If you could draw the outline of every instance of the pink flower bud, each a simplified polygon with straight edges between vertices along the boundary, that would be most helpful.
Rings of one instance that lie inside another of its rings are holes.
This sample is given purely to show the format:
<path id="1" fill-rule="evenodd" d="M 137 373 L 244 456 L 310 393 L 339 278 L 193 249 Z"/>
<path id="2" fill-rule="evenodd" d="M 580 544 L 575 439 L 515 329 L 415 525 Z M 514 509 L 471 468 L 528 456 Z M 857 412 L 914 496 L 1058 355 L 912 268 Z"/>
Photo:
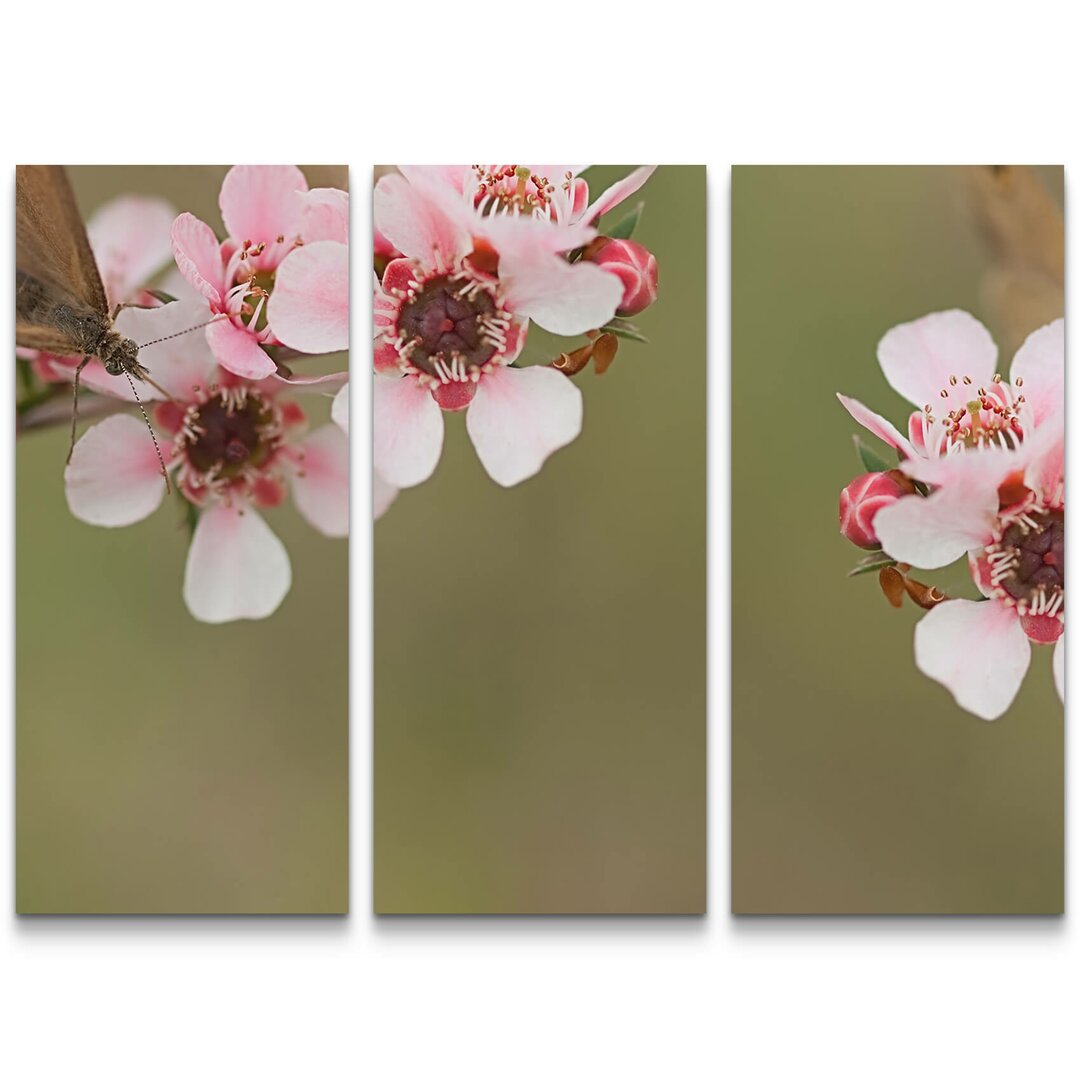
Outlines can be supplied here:
<path id="1" fill-rule="evenodd" d="M 890 470 L 886 472 L 873 472 L 864 474 L 851 481 L 841 493 L 839 504 L 840 533 L 856 545 L 865 549 L 878 548 L 879 542 L 873 528 L 873 520 L 879 510 L 915 490 L 911 482 L 900 470 Z"/>
<path id="2" fill-rule="evenodd" d="M 652 304 L 657 299 L 658 285 L 658 265 L 655 256 L 640 244 L 628 239 L 612 239 L 602 244 L 597 251 L 589 256 L 593 262 L 618 276 L 623 284 L 623 297 L 616 314 L 622 316 L 636 315 Z"/>

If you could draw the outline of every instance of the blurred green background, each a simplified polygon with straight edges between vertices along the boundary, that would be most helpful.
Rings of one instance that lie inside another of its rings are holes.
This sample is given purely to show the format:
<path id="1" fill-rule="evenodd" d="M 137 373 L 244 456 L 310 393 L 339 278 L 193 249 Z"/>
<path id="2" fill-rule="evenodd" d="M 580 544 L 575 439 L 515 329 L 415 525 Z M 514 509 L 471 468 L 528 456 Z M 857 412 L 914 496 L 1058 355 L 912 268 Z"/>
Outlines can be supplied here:
<path id="1" fill-rule="evenodd" d="M 834 398 L 836 390 L 854 396 L 905 429 L 908 407 L 887 385 L 875 359 L 876 342 L 895 324 L 950 307 L 966 308 L 999 332 L 998 318 L 980 304 L 980 282 L 989 258 L 963 206 L 956 175 L 945 168 L 739 167 L 733 173 L 732 407 L 732 908 L 737 912 L 1003 913 L 1063 910 L 1063 711 L 1052 684 L 1049 649 L 1036 647 L 1030 672 L 1012 709 L 995 724 L 960 711 L 946 690 L 917 672 L 912 659 L 912 634 L 920 609 L 890 609 L 872 576 L 850 579 L 844 576 L 861 554 L 838 534 L 838 492 L 860 471 L 851 440 L 858 427 Z M 1063 180 L 1060 169 L 1042 173 L 1060 200 Z M 937 579 L 958 588 L 967 576 L 962 566 Z M 999 363 L 1005 371 L 1012 354 L 1003 348 Z"/>
<path id="2" fill-rule="evenodd" d="M 380 912 L 701 912 L 705 904 L 705 180 L 701 167 L 661 167 L 641 192 L 647 207 L 635 238 L 655 252 L 660 264 L 660 301 L 635 319 L 651 343 L 622 342 L 614 365 L 600 378 L 589 368 L 575 379 L 585 395 L 585 424 L 580 438 L 548 460 L 538 477 L 506 490 L 487 478 L 465 434 L 463 415 L 448 415 L 444 453 L 432 480 L 402 494 L 375 528 L 375 909 Z M 548 361 L 567 346 L 533 328 L 522 362 Z M 630 169 L 597 167 L 586 173 L 593 196 Z M 616 221 L 636 199 L 610 214 Z"/>
<path id="3" fill-rule="evenodd" d="M 289 549 L 293 587 L 278 612 L 268 619 L 209 627 L 190 618 L 180 595 L 188 538 L 176 494 L 148 520 L 124 529 L 98 529 L 77 521 L 66 509 L 62 479 L 69 432 L 61 426 L 20 436 L 16 454 L 17 908 L 22 913 L 230 913 L 343 912 L 348 904 L 347 543 L 320 537 L 287 505 L 264 515 Z M 71 168 L 70 174 L 85 218 L 106 199 L 125 192 L 159 195 L 203 218 L 221 235 L 217 198 L 224 167 Z M 312 184 L 344 184 L 345 169 L 308 170 Z M 314 424 L 325 422 L 329 407 L 322 398 L 304 397 Z M 338 370 L 346 358 L 320 360 L 321 369 Z"/>

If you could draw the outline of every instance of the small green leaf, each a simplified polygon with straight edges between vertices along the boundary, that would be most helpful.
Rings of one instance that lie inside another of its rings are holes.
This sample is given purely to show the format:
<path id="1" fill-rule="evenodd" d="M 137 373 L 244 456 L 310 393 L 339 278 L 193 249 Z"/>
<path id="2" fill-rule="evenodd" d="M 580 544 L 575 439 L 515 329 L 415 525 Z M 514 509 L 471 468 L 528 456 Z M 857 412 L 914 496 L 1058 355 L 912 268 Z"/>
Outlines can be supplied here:
<path id="1" fill-rule="evenodd" d="M 189 536 L 193 536 L 198 522 L 199 513 L 194 504 L 186 500 L 181 500 L 182 512 L 182 527 L 186 527 Z"/>
<path id="2" fill-rule="evenodd" d="M 885 567 L 896 565 L 896 560 L 887 555 L 884 551 L 878 551 L 872 552 L 859 561 L 847 576 L 851 577 L 878 571 Z"/>
<path id="3" fill-rule="evenodd" d="M 858 455 L 863 466 L 870 472 L 884 472 L 898 467 L 896 462 L 891 463 L 875 451 L 869 448 L 857 435 L 853 437 Z"/>
<path id="4" fill-rule="evenodd" d="M 626 239 L 631 238 L 639 223 L 645 205 L 643 201 L 638 203 L 635 207 L 621 218 L 616 223 L 611 229 L 605 229 L 603 234 L 613 239 Z"/>
<path id="5" fill-rule="evenodd" d="M 648 344 L 648 338 L 632 323 L 614 317 L 609 323 L 602 327 L 602 331 L 611 333 L 618 337 Z"/>
<path id="6" fill-rule="evenodd" d="M 35 378 L 31 362 L 20 362 L 16 364 L 17 370 L 23 389 L 31 394 L 35 389 Z"/>
<path id="7" fill-rule="evenodd" d="M 146 290 L 150 295 L 157 299 L 163 304 L 173 303 L 177 301 L 176 297 L 162 290 L 152 289 L 150 290 Z"/>

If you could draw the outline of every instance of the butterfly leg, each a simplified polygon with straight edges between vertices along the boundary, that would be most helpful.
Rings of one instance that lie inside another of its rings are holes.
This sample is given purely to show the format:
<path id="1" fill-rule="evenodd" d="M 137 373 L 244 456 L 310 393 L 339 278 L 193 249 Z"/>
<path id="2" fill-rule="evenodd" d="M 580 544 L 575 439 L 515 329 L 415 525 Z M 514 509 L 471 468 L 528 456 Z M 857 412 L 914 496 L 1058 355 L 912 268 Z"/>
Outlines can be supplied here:
<path id="1" fill-rule="evenodd" d="M 73 401 L 71 435 L 67 463 L 70 463 L 75 443 L 78 407 L 78 396 L 81 372 L 91 359 L 92 355 L 85 355 L 75 370 L 73 386 Z"/>

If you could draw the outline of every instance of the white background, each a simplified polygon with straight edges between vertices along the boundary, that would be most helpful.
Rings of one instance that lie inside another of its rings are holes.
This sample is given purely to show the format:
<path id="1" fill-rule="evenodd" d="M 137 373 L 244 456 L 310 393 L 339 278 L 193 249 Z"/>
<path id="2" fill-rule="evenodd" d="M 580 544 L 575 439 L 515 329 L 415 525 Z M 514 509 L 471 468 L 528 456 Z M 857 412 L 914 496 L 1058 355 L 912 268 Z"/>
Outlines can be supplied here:
<path id="1" fill-rule="evenodd" d="M 352 581 L 352 917 L 346 920 L 15 920 L 12 912 L 12 620 L 3 620 L 0 769 L 0 1069 L 13 1078 L 395 1078 L 872 1077 L 1073 1077 L 1080 945 L 1073 919 L 731 920 L 728 912 L 728 173 L 731 162 L 1060 162 L 1080 168 L 1075 21 L 1065 3 L 744 3 L 736 9 L 670 0 L 658 4 L 397 2 L 381 5 L 180 2 L 65 4 L 14 0 L 5 8 L 4 123 L 7 144 L 0 291 L 12 297 L 12 165 L 17 161 L 142 162 L 349 161 L 354 171 L 354 370 L 366 371 L 370 221 L 363 195 L 373 161 L 508 159 L 708 163 L 710 280 L 710 915 L 705 919 L 374 921 L 370 911 L 370 536 L 366 521 L 370 449 L 360 419 L 354 419 Z M 10 612 L 13 566 L 9 494 L 4 502 L 2 602 Z M 2 480 L 13 477 L 11 408 L 0 408 Z M 368 379 L 354 381 L 353 417 L 368 416 Z M 13 341 L 10 302 L 5 298 L 0 340 Z M 1078 799 L 1071 798 L 1069 838 L 1075 842 Z M 1069 775 L 1075 792 L 1077 755 L 1071 739 Z"/>

